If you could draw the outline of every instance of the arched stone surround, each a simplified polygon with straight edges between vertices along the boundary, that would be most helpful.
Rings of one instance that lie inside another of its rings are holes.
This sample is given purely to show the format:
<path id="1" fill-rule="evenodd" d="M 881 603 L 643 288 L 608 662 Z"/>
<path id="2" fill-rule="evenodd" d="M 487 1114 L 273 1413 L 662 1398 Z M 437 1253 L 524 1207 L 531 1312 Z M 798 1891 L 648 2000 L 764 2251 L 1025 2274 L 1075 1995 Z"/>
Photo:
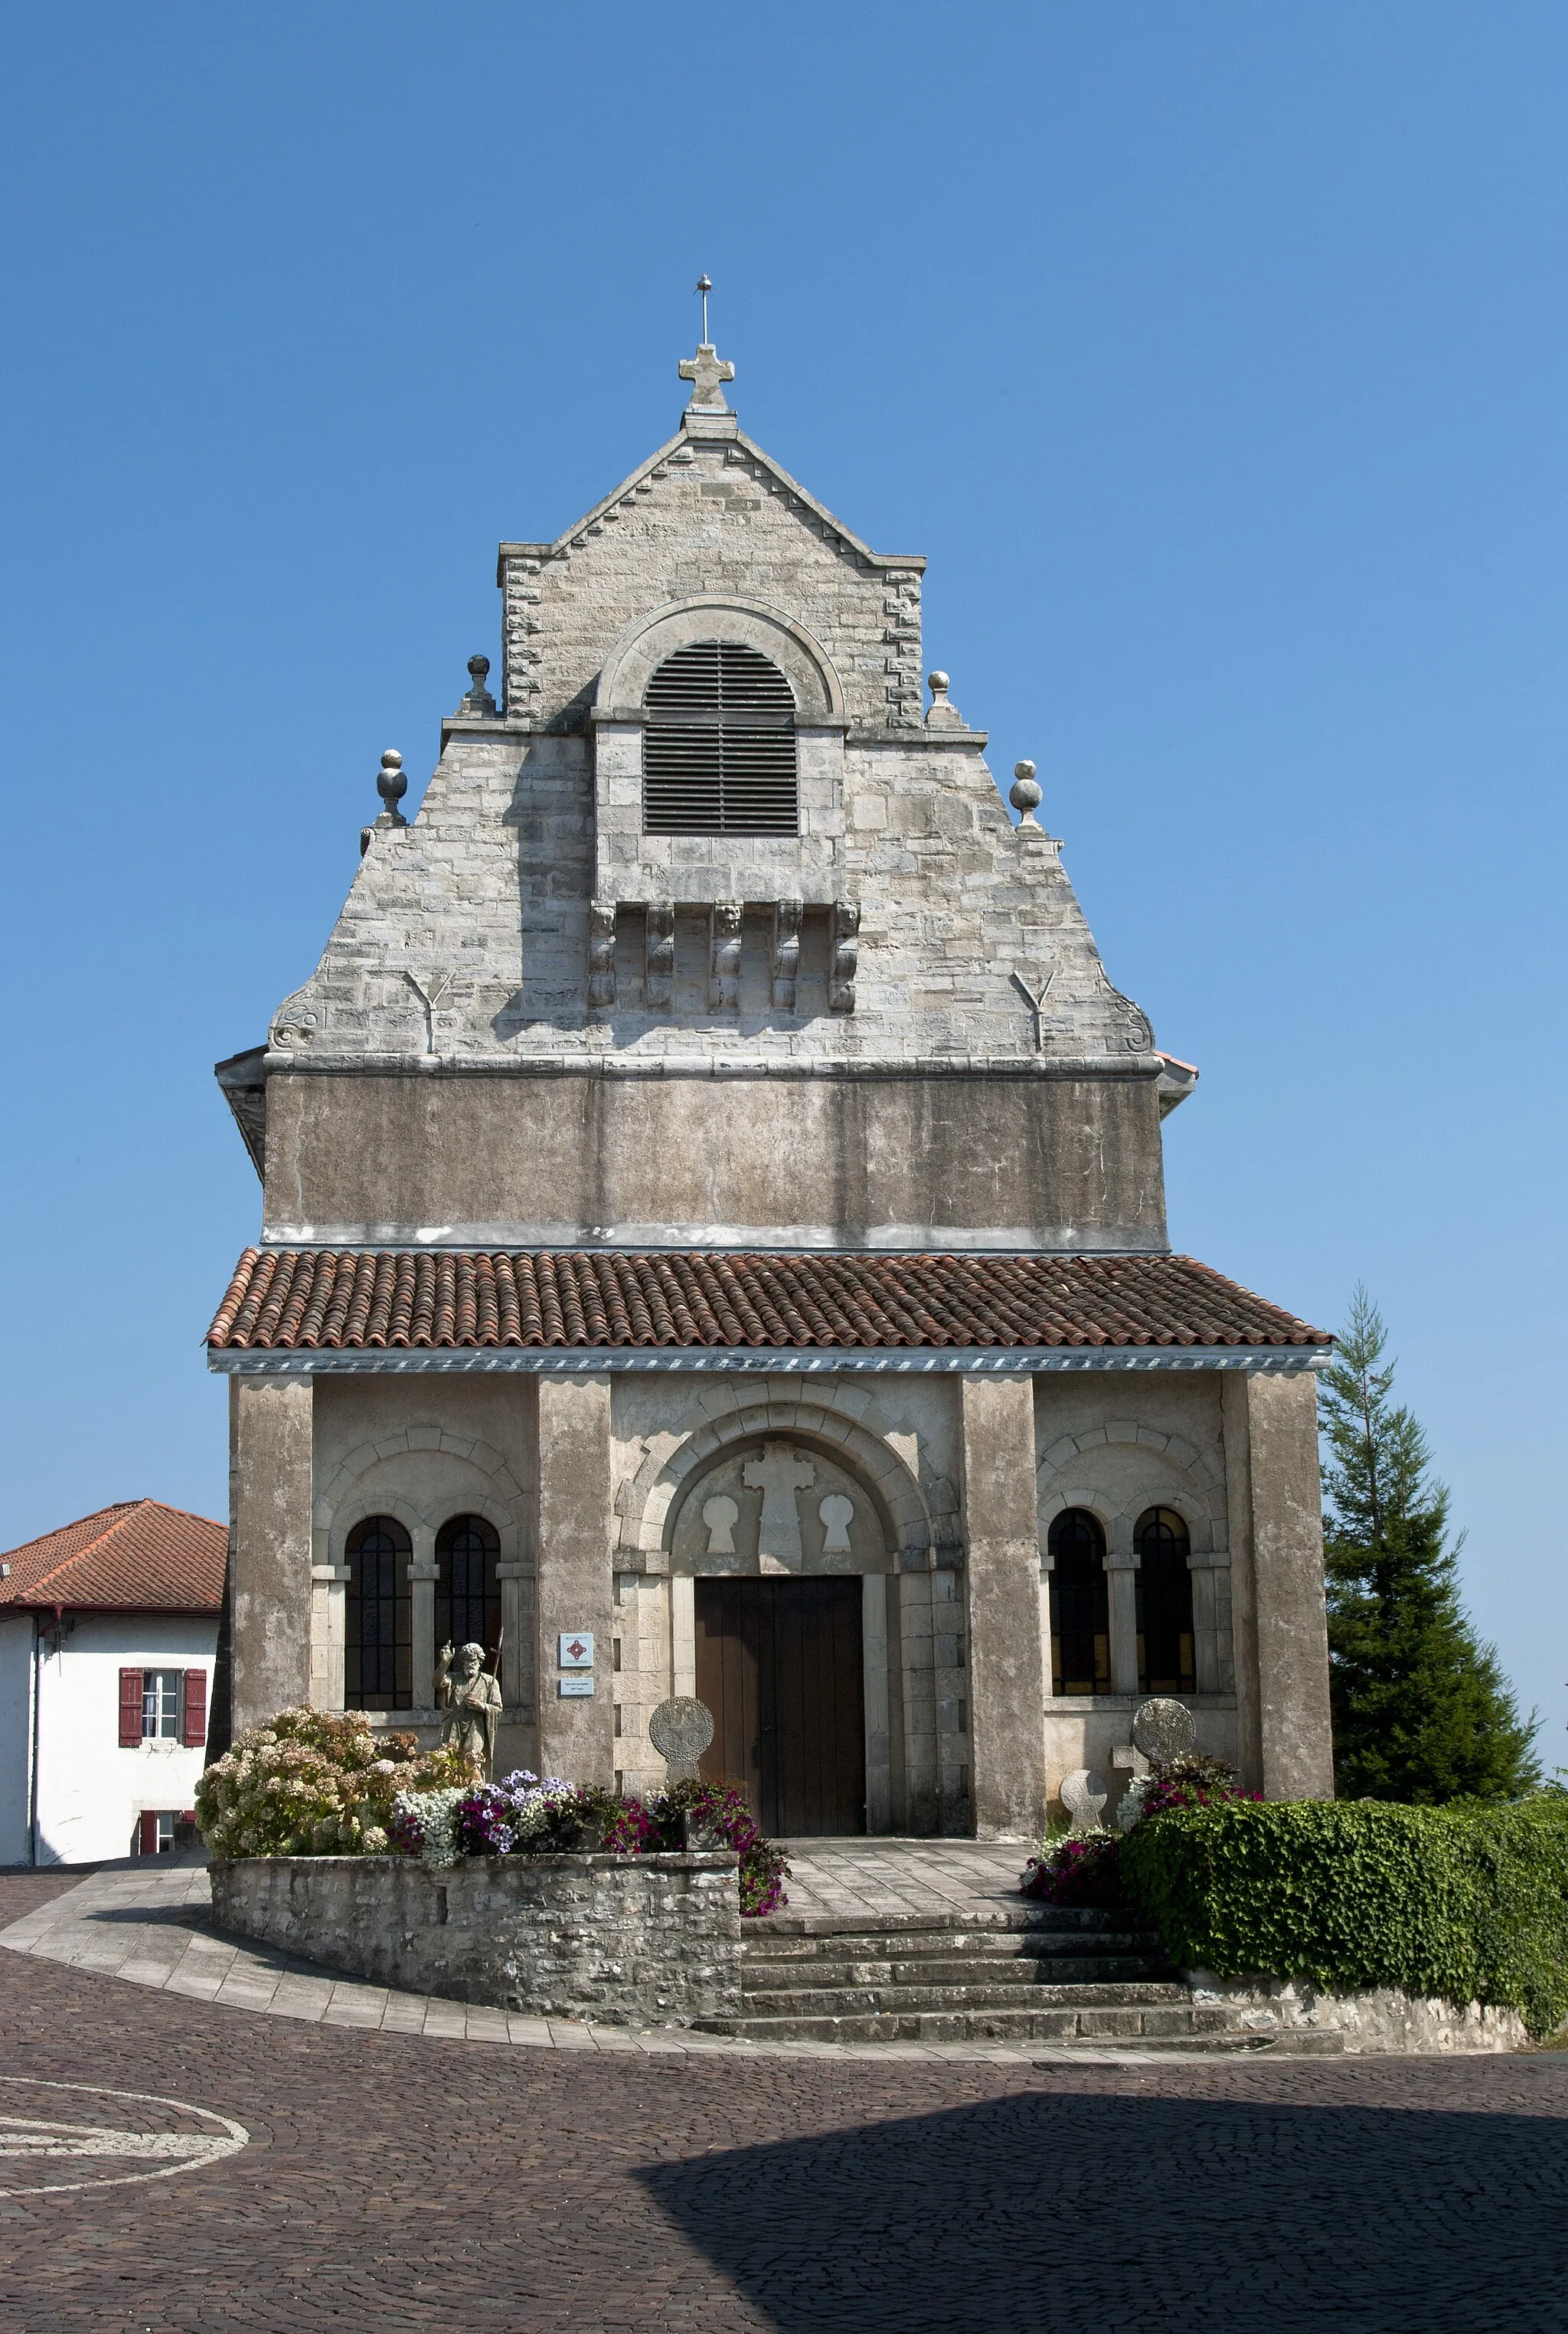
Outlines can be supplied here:
<path id="1" fill-rule="evenodd" d="M 317 1707 L 341 1709 L 344 1698 L 344 1600 L 349 1574 L 345 1546 L 349 1533 L 368 1514 L 383 1513 L 396 1518 L 409 1533 L 411 1547 L 413 1709 L 428 1713 L 434 1702 L 436 1539 L 442 1524 L 461 1512 L 480 1515 L 498 1533 L 504 1632 L 502 1689 L 507 1709 L 523 1712 L 533 1697 L 532 1547 L 526 1496 L 500 1452 L 484 1440 L 461 1436 L 433 1423 L 411 1423 L 351 1448 L 313 1501 L 312 1699 Z"/>
<path id="2" fill-rule="evenodd" d="M 1135 1524 L 1148 1508 L 1163 1505 L 1181 1514 L 1189 1532 L 1194 1611 L 1196 1694 L 1203 1747 L 1230 1757 L 1234 1722 L 1228 1709 L 1235 1683 L 1227 1484 L 1218 1458 L 1185 1435 L 1125 1416 L 1061 1436 L 1046 1446 L 1037 1462 L 1042 1640 L 1046 1653 L 1048 1775 L 1053 1794 L 1068 1767 L 1088 1764 L 1115 1797 L 1128 1771 L 1108 1770 L 1100 1738 L 1124 1741 L 1130 1710 L 1137 1695 Z M 1056 1515 L 1081 1507 L 1094 1515 L 1106 1534 L 1113 1696 L 1053 1701 L 1049 1693 L 1050 1597 L 1049 1529 Z"/>
<path id="3" fill-rule="evenodd" d="M 595 692 L 593 709 L 595 719 L 622 721 L 640 719 L 648 680 L 670 654 L 694 642 L 719 638 L 753 647 L 786 675 L 795 699 L 797 721 L 803 726 L 844 723 L 846 716 L 843 689 L 829 654 L 804 625 L 766 603 L 736 596 L 699 595 L 656 607 L 624 631 L 605 658 Z"/>
<path id="4" fill-rule="evenodd" d="M 671 1566 L 672 1541 L 684 1507 L 715 1473 L 762 1442 L 783 1442 L 832 1463 L 864 1498 L 878 1522 L 882 1547 L 874 1564 L 862 1546 L 842 1567 L 861 1576 L 868 1824 L 871 1832 L 962 1830 L 967 1828 L 967 1676 L 959 1582 L 960 1539 L 957 1496 L 948 1478 L 923 1469 L 920 1441 L 858 1386 L 736 1379 L 702 1381 L 671 1427 L 646 1437 L 642 1456 L 618 1492 L 617 1622 L 620 1635 L 618 1765 L 628 1788 L 657 1788 L 663 1768 L 645 1739 L 648 1713 L 668 1693 L 695 1692 L 695 1578 L 734 1569 L 721 1561 Z"/>

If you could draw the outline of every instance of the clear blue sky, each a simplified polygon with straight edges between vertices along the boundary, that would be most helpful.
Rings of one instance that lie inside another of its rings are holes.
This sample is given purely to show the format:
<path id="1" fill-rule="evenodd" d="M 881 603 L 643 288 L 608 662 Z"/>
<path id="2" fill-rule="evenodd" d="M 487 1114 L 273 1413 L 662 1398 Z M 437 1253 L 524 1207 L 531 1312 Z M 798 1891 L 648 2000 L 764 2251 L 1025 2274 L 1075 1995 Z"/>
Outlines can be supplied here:
<path id="1" fill-rule="evenodd" d="M 1028 753 L 1111 973 L 1204 1077 L 1168 1130 L 1174 1243 L 1329 1326 L 1361 1277 L 1379 1298 L 1464 1527 L 1466 1593 L 1559 1760 L 1568 1758 L 1568 1599 L 1563 1549 L 1563 995 L 1568 15 L 1560 5 L 1364 0 L 774 7 L 208 5 L 13 7 L 0 23 L 0 196 L 6 218 L 3 664 L 5 1095 L 2 1545 L 131 1494 L 226 1512 L 225 1398 L 203 1370 L 200 1335 L 259 1214 L 255 1181 L 210 1075 L 312 968 L 351 875 L 381 747 L 403 750 L 418 796 L 475 648 L 496 651 L 495 540 L 553 536 L 670 432 L 704 267 L 743 425 L 873 545 L 929 555 L 926 648 L 1003 771 Z"/>

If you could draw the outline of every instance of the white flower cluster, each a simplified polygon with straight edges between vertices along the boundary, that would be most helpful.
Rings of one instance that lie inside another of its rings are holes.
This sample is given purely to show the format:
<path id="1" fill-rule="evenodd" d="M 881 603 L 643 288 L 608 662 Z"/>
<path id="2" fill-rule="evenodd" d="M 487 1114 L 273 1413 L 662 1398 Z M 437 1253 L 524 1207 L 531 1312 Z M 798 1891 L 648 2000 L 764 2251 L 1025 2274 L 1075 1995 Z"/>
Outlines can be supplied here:
<path id="1" fill-rule="evenodd" d="M 515 1838 L 523 1840 L 537 1837 L 545 1828 L 553 1810 L 562 1802 L 572 1797 L 574 1786 L 555 1779 L 544 1779 L 534 1788 L 526 1789 L 513 1803 L 511 1827 Z"/>
<path id="2" fill-rule="evenodd" d="M 428 1791 L 398 1793 L 394 1801 L 395 1816 L 418 1826 L 421 1845 L 421 1861 L 429 1868 L 446 1868 L 458 1862 L 457 1823 L 458 1808 L 467 1793 L 467 1788 L 450 1788 Z"/>

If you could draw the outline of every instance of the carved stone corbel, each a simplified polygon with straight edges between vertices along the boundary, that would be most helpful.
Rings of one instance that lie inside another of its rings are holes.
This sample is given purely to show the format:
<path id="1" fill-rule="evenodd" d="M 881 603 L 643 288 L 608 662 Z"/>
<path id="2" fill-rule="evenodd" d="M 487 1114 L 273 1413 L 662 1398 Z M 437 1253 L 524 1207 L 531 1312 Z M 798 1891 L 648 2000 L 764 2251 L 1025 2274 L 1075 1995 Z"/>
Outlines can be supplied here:
<path id="1" fill-rule="evenodd" d="M 796 989 L 800 960 L 803 904 L 799 900 L 784 900 L 774 903 L 774 934 L 772 969 L 772 1004 L 774 1010 L 791 1012 L 796 1009 Z"/>
<path id="2" fill-rule="evenodd" d="M 829 987 L 829 1007 L 832 1012 L 851 1013 L 854 1011 L 861 911 L 858 903 L 840 902 L 833 907 L 833 945 Z"/>
<path id="3" fill-rule="evenodd" d="M 710 957 L 708 998 L 710 1011 L 728 1013 L 738 1010 L 743 911 L 740 902 L 720 902 L 712 906 L 710 924 Z"/>
<path id="4" fill-rule="evenodd" d="M 668 1011 L 671 1008 L 674 964 L 674 909 L 669 902 L 649 902 L 646 913 L 645 976 L 645 1005 L 649 1011 Z"/>
<path id="5" fill-rule="evenodd" d="M 616 939 L 616 903 L 612 901 L 595 900 L 591 904 L 589 912 L 588 980 L 587 1000 L 590 1008 L 611 1008 L 616 1002 L 615 942 Z"/>

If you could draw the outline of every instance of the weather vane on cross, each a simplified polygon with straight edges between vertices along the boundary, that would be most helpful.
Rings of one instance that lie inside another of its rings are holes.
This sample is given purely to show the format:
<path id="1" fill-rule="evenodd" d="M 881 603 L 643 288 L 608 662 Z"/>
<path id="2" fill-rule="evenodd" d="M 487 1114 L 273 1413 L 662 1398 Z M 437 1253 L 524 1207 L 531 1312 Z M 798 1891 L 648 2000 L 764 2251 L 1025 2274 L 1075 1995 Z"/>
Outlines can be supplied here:
<path id="1" fill-rule="evenodd" d="M 694 384 L 689 407 L 698 411 L 721 412 L 728 410 L 721 384 L 735 380 L 734 363 L 719 361 L 708 335 L 707 296 L 713 287 L 706 274 L 699 276 L 695 289 L 701 297 L 703 309 L 702 337 L 695 357 L 679 362 L 678 377 Z"/>

